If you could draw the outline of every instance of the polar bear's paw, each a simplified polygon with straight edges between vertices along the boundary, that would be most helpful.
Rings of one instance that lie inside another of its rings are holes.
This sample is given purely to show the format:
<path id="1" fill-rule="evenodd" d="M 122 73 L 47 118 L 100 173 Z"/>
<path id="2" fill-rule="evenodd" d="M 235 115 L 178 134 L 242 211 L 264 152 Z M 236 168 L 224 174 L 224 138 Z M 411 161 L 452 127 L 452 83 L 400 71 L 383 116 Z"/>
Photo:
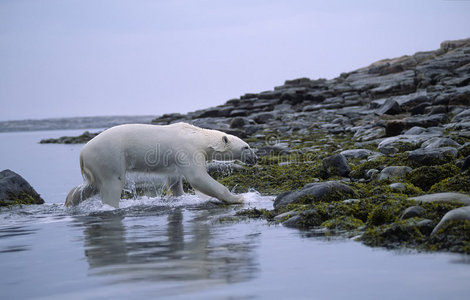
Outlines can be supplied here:
<path id="1" fill-rule="evenodd" d="M 230 204 L 242 204 L 244 203 L 244 199 L 243 195 L 233 195 L 230 200 L 226 201 L 224 201 L 225 203 Z"/>

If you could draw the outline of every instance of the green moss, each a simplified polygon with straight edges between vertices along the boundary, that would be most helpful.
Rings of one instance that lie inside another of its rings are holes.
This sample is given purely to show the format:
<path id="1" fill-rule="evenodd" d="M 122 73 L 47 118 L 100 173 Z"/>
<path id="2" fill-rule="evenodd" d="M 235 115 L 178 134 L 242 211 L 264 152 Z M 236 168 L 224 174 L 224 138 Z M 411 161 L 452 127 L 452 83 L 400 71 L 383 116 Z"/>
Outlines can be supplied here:
<path id="1" fill-rule="evenodd" d="M 350 231 L 355 230 L 362 226 L 364 226 L 364 222 L 362 220 L 349 216 L 341 216 L 336 218 L 330 219 L 322 223 L 321 226 L 329 229 Z"/>
<path id="2" fill-rule="evenodd" d="M 456 175 L 460 172 L 458 168 L 452 163 L 447 163 L 447 164 L 435 166 L 425 166 L 414 169 L 407 175 L 407 178 L 411 183 L 425 191 L 429 190 L 433 185 L 445 179 Z"/>
<path id="3" fill-rule="evenodd" d="M 460 174 L 445 179 L 435 184 L 431 187 L 429 191 L 433 193 L 440 192 L 457 192 L 470 193 L 470 173 L 468 170 Z"/>
<path id="4" fill-rule="evenodd" d="M 39 203 L 43 203 L 42 199 L 33 196 L 27 193 L 23 192 L 20 192 L 22 193 L 16 195 L 14 194 L 9 194 L 8 199 L 8 201 L 4 201 L 0 200 L 0 207 L 2 206 L 23 205 L 30 205 Z"/>
<path id="5" fill-rule="evenodd" d="M 429 240 L 425 242 L 423 248 L 428 249 L 435 250 L 433 251 L 440 250 L 462 253 L 470 254 L 470 221 L 466 220 L 461 220 L 457 221 L 450 221 L 446 223 L 443 227 L 439 229 L 437 233 L 432 236 Z"/>

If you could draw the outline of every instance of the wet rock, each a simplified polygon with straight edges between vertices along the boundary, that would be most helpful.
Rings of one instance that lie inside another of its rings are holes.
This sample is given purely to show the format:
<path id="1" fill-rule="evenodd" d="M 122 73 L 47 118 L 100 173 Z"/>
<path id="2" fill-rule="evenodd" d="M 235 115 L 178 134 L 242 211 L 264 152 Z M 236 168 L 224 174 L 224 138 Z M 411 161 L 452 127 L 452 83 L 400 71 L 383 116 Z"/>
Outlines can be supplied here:
<path id="1" fill-rule="evenodd" d="M 412 206 L 405 209 L 405 210 L 400 218 L 403 219 L 407 219 L 417 217 L 423 217 L 426 212 L 426 210 L 420 206 Z"/>
<path id="2" fill-rule="evenodd" d="M 409 198 L 410 201 L 411 200 L 419 202 L 427 202 L 434 203 L 432 202 L 453 203 L 460 203 L 466 205 L 470 205 L 470 196 L 464 194 L 452 192 L 445 192 L 441 193 L 428 194 Z"/>
<path id="3" fill-rule="evenodd" d="M 7 169 L 0 172 L 0 206 L 22 204 L 43 204 L 44 200 L 40 196 L 31 186 L 25 179 L 18 174 L 8 169 Z"/>
<path id="4" fill-rule="evenodd" d="M 436 234 L 444 225 L 445 224 L 450 221 L 458 221 L 465 220 L 470 221 L 470 206 L 464 206 L 466 207 L 462 207 L 454 209 L 446 213 L 440 221 L 433 230 L 431 234 L 432 235 Z"/>
<path id="5" fill-rule="evenodd" d="M 322 164 L 326 172 L 329 176 L 339 175 L 340 176 L 347 177 L 351 171 L 351 169 L 345 156 L 341 154 L 337 154 L 332 156 L 331 156 L 322 160 Z"/>
<path id="6" fill-rule="evenodd" d="M 409 152 L 407 160 L 416 163 L 420 165 L 430 165 L 443 164 L 448 162 L 456 158 L 458 154 L 458 149 L 451 147 L 444 147 L 440 148 L 431 148 L 417 149 Z"/>
<path id="7" fill-rule="evenodd" d="M 322 182 L 312 183 L 306 185 L 300 190 L 296 191 L 284 192 L 277 196 L 274 202 L 274 208 L 278 208 L 294 203 L 299 203 L 305 201 L 309 202 L 316 201 L 323 201 L 344 200 L 349 198 L 354 195 L 354 191 L 348 186 L 339 182 L 335 181 L 330 181 L 326 182 Z"/>
<path id="8" fill-rule="evenodd" d="M 405 166 L 388 166 L 381 171 L 378 178 L 379 181 L 388 180 L 395 180 L 404 178 L 405 175 L 412 171 L 412 168 Z"/>
<path id="9" fill-rule="evenodd" d="M 298 215 L 296 215 L 283 222 L 282 225 L 289 228 L 299 228 L 300 226 L 301 220 L 302 222 L 302 217 Z"/>

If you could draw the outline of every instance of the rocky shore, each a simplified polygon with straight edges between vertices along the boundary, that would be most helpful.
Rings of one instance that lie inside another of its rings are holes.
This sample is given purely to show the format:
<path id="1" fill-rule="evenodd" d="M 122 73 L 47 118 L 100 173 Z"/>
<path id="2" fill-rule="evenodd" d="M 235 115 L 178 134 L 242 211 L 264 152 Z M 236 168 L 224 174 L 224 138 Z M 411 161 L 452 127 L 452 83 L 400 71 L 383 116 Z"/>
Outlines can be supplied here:
<path id="1" fill-rule="evenodd" d="M 253 189 L 263 194 L 277 195 L 272 210 L 241 210 L 238 217 L 264 218 L 271 222 L 301 229 L 312 235 L 340 235 L 357 239 L 368 245 L 392 248 L 405 247 L 428 251 L 440 250 L 470 254 L 470 39 L 442 42 L 439 49 L 380 61 L 330 80 L 302 78 L 288 81 L 270 91 L 246 94 L 222 105 L 186 114 L 167 114 L 154 119 L 151 123 L 163 125 L 178 122 L 188 122 L 201 127 L 220 130 L 239 136 L 256 148 L 261 159 L 256 167 L 233 166 L 228 173 L 215 168 L 211 173 L 218 180 L 236 192 L 244 192 Z"/>
<path id="2" fill-rule="evenodd" d="M 25 179 L 18 174 L 8 169 L 7 169 L 0 172 L 0 207 L 5 206 L 15 205 L 34 204 L 44 204 L 44 200 L 40 196 L 30 185 Z"/>

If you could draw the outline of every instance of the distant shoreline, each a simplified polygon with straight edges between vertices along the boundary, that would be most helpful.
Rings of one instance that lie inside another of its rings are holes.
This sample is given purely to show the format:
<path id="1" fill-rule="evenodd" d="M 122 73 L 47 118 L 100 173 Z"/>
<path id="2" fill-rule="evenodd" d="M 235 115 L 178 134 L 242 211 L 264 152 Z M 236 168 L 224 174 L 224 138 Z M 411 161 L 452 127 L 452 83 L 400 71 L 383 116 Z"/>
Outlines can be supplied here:
<path id="1" fill-rule="evenodd" d="M 122 124 L 139 123 L 150 124 L 152 120 L 158 116 L 156 115 L 143 115 L 141 116 L 99 116 L 81 117 L 59 118 L 35 119 L 0 121 L 0 132 L 16 132 L 33 131 L 56 130 L 90 129 L 91 128 L 106 128 Z"/>

